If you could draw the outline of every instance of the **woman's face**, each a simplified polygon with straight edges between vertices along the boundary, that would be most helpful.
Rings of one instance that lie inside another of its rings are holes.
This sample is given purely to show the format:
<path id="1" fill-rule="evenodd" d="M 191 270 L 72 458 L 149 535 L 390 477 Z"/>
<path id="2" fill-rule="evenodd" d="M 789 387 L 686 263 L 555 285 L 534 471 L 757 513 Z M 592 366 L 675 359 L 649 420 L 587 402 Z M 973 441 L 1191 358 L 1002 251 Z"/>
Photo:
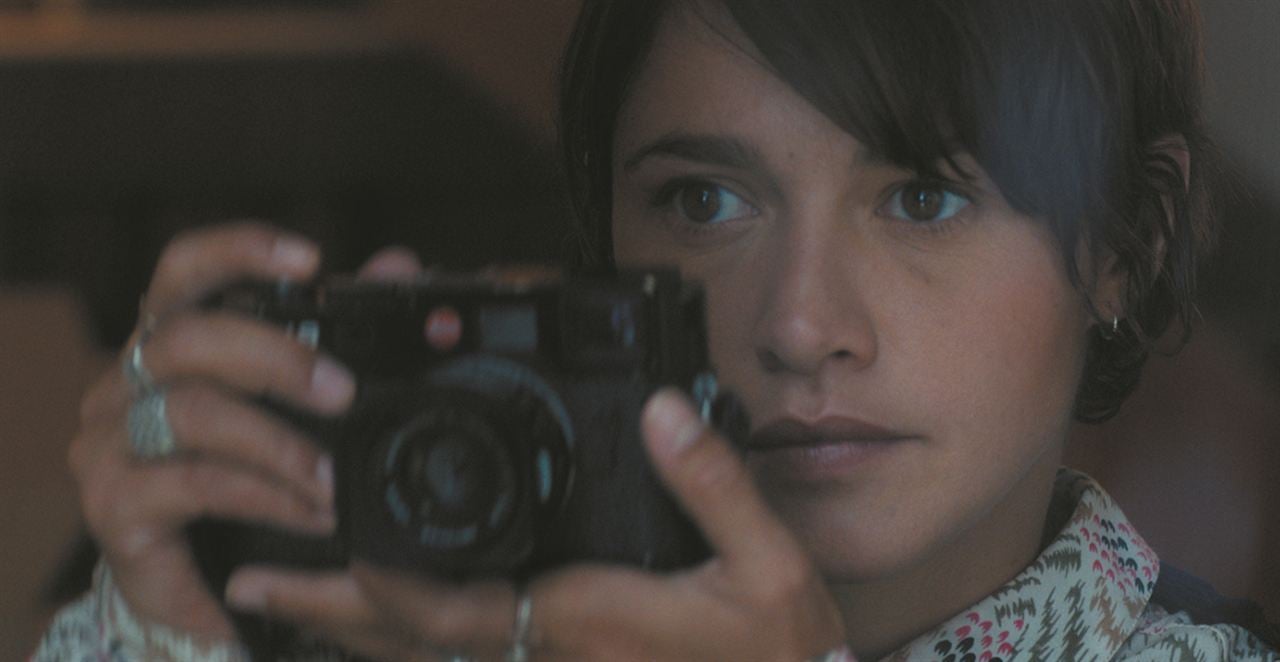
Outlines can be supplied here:
<path id="1" fill-rule="evenodd" d="M 761 488 L 829 575 L 862 582 L 908 569 L 950 546 L 965 545 L 976 535 L 1002 536 L 1001 522 L 1043 522 L 1044 506 L 1069 422 L 1090 321 L 1081 296 L 1069 283 L 1059 249 L 1046 226 L 1011 209 L 985 177 L 970 184 L 927 183 L 873 155 L 743 51 L 682 10 L 667 19 L 618 119 L 614 165 L 614 248 L 619 265 L 675 264 L 707 287 L 712 354 L 722 380 L 745 400 L 756 432 L 747 458 Z"/>

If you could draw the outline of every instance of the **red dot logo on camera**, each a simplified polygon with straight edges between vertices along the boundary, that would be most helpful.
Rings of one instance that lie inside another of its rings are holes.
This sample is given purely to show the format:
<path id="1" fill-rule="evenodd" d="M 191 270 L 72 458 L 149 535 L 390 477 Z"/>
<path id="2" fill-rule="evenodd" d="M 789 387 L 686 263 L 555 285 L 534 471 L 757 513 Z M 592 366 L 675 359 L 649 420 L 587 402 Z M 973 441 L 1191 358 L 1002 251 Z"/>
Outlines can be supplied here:
<path id="1" fill-rule="evenodd" d="M 449 306 L 442 306 L 429 311 L 424 326 L 424 336 L 429 346 L 438 351 L 446 352 L 455 349 L 458 345 L 462 337 L 462 319 L 457 310 Z"/>

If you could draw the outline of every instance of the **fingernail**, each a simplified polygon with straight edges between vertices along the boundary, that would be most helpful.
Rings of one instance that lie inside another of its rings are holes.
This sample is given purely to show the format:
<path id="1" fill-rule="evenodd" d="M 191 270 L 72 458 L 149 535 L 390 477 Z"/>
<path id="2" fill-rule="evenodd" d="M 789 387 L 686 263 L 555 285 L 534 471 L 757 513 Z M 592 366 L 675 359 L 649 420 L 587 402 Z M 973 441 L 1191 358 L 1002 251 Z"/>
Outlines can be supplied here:
<path id="1" fill-rule="evenodd" d="M 313 268 L 319 257 L 319 253 L 315 245 L 306 239 L 290 236 L 280 236 L 276 241 L 272 251 L 272 259 L 275 263 L 293 270 L 304 271 Z"/>
<path id="2" fill-rule="evenodd" d="M 317 360 L 313 369 L 311 384 L 313 403 L 327 412 L 338 412 L 346 408 L 354 396 L 355 390 L 355 381 L 351 374 L 342 366 L 331 359 L 321 356 Z"/>
<path id="3" fill-rule="evenodd" d="M 681 453 L 693 444 L 705 432 L 705 424 L 689 404 L 684 396 L 674 389 L 663 389 L 654 395 L 647 406 L 643 415 L 644 424 L 651 434 L 655 435 L 658 441 L 673 454 Z"/>
<path id="4" fill-rule="evenodd" d="M 236 608 L 247 611 L 263 611 L 267 603 L 267 585 L 253 577 L 234 576 L 228 584 L 225 594 L 227 603 Z"/>

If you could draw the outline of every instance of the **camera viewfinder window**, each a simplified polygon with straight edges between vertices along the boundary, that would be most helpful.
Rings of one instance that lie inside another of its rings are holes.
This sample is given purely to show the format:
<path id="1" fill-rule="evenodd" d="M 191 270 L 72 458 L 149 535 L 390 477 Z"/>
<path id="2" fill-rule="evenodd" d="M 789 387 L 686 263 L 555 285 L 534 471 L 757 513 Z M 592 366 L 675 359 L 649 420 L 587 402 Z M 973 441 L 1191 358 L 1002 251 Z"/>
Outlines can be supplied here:
<path id="1" fill-rule="evenodd" d="M 645 344 L 642 322 L 644 318 L 644 302 L 637 298 L 608 291 L 583 291 L 576 297 L 569 297 L 562 312 L 562 323 L 564 328 L 563 349 L 580 366 L 615 366 L 634 363 L 643 359 Z"/>
<path id="2" fill-rule="evenodd" d="M 485 307 L 480 310 L 480 343 L 482 351 L 503 352 L 535 352 L 538 344 L 537 321 L 537 314 L 534 306 L 522 305 L 518 306 Z"/>

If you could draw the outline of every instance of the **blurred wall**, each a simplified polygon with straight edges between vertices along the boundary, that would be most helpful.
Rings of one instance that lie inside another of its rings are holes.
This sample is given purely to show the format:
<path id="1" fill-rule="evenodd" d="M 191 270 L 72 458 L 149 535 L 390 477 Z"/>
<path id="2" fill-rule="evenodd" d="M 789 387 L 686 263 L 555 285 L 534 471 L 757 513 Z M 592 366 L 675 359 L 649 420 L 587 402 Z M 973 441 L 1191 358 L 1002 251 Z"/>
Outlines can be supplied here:
<path id="1" fill-rule="evenodd" d="M 0 538 L 0 660 L 20 660 L 29 654 L 51 606 L 41 598 L 58 568 L 72 553 L 71 544 L 80 529 L 74 483 L 64 469 L 66 443 L 76 431 L 79 393 L 109 361 L 88 336 L 90 326 L 79 295 L 67 289 L 45 285 L 19 288 L 0 286 Z"/>
<path id="2" fill-rule="evenodd" d="M 1207 108 L 1215 134 L 1246 175 L 1272 200 L 1280 200 L 1280 120 L 1280 44 L 1276 36 L 1280 27 L 1280 2 L 1264 0 L 1201 0 L 1206 30 L 1206 55 L 1211 76 Z"/>

